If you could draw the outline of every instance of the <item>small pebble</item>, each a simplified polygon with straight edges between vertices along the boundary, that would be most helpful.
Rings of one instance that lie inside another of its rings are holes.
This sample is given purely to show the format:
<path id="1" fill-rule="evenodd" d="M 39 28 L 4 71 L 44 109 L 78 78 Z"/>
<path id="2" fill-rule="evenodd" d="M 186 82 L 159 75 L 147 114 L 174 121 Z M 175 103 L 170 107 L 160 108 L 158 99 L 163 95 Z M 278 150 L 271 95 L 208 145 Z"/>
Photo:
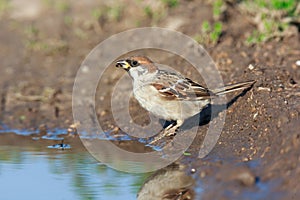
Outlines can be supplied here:
<path id="1" fill-rule="evenodd" d="M 257 112 L 253 115 L 253 119 L 256 119 L 257 115 L 258 117 L 258 112 Z"/>
<path id="2" fill-rule="evenodd" d="M 234 62 L 232 60 L 228 58 L 226 61 L 226 64 L 230 65 Z"/>
<path id="3" fill-rule="evenodd" d="M 271 88 L 262 87 L 258 87 L 258 89 L 256 90 L 261 91 L 266 91 L 270 92 L 271 90 Z"/>
<path id="4" fill-rule="evenodd" d="M 107 114 L 107 112 L 105 111 L 101 111 L 100 114 L 100 116 L 103 116 Z"/>
<path id="5" fill-rule="evenodd" d="M 73 129 L 72 128 L 68 128 L 67 131 L 69 133 L 73 132 Z"/>
<path id="6" fill-rule="evenodd" d="M 192 172 L 190 173 L 195 173 L 196 171 L 195 167 L 194 169 L 193 167 L 190 171 Z"/>
<path id="7" fill-rule="evenodd" d="M 297 60 L 295 64 L 298 66 L 300 66 L 300 60 Z"/>
<path id="8" fill-rule="evenodd" d="M 253 70 L 254 68 L 255 67 L 251 64 L 249 64 L 248 68 L 249 70 Z"/>
<path id="9" fill-rule="evenodd" d="M 244 162 L 250 161 L 249 160 L 249 158 L 245 157 L 241 160 Z"/>
<path id="10" fill-rule="evenodd" d="M 243 51 L 239 54 L 241 54 L 241 57 L 242 55 L 245 59 L 247 56 L 246 52 Z"/>
<path id="11" fill-rule="evenodd" d="M 248 170 L 244 170 L 240 172 L 236 175 L 236 180 L 240 181 L 243 185 L 248 186 L 252 186 L 255 182 L 255 176 Z"/>

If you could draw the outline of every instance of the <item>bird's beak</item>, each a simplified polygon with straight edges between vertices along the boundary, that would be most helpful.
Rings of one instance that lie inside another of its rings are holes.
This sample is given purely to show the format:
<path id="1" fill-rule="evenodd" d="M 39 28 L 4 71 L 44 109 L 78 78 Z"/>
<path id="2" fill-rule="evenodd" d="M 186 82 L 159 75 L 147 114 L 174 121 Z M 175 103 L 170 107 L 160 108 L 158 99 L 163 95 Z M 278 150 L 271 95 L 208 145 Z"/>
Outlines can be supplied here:
<path id="1" fill-rule="evenodd" d="M 116 67 L 124 68 L 123 69 L 127 71 L 131 68 L 131 67 L 129 63 L 125 60 L 119 60 L 118 62 L 117 60 Z"/>

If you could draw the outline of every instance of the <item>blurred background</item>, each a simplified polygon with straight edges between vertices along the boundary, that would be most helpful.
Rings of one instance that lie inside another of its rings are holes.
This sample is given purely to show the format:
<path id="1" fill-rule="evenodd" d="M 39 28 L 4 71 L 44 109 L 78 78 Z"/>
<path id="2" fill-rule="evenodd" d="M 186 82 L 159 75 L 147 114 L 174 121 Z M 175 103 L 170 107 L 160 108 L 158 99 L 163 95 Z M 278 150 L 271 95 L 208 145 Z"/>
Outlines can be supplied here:
<path id="1" fill-rule="evenodd" d="M 257 80 L 252 93 L 242 99 L 234 106 L 228 109 L 228 117 L 220 141 L 214 150 L 204 162 L 193 156 L 197 148 L 193 148 L 179 161 L 198 171 L 194 178 L 197 184 L 191 186 L 201 198 L 206 199 L 293 199 L 299 198 L 300 158 L 299 114 L 300 48 L 300 3 L 296 0 L 147 0 L 87 0 L 83 1 L 67 0 L 0 0 L 0 169 L 0 199 L 54 199 L 135 199 L 139 189 L 150 174 L 128 174 L 118 172 L 100 164 L 89 155 L 80 142 L 73 122 L 71 104 L 72 90 L 74 79 L 82 61 L 95 46 L 113 34 L 133 28 L 155 26 L 168 28 L 184 33 L 203 45 L 217 64 L 225 83 L 247 80 Z M 108 89 L 101 92 L 100 99 L 104 100 L 103 105 L 111 103 L 106 98 L 111 92 L 109 86 L 121 76 L 112 69 L 110 74 L 103 82 Z M 98 109 L 97 114 L 107 130 L 117 130 L 112 121 L 109 111 Z M 152 54 L 157 56 L 154 60 L 167 64 L 183 64 L 181 58 Z M 117 144 L 138 151 L 150 150 L 145 145 L 115 140 Z M 181 199 L 190 197 L 181 195 Z"/>

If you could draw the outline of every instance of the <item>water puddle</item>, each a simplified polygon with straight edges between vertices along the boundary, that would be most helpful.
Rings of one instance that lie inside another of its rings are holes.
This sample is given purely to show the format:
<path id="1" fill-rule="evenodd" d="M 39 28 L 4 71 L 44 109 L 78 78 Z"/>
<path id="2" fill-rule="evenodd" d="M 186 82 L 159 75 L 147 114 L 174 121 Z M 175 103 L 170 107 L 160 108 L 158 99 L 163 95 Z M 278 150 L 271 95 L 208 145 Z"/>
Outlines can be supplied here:
<path id="1" fill-rule="evenodd" d="M 209 161 L 218 175 L 219 179 L 212 175 L 206 179 L 207 182 L 202 182 L 199 172 L 195 169 L 193 173 L 185 173 L 193 171 L 184 164 L 174 163 L 166 167 L 155 172 L 149 177 L 150 174 L 140 174 L 120 172 L 110 168 L 94 159 L 90 153 L 84 148 L 78 136 L 70 135 L 67 130 L 61 129 L 50 131 L 43 135 L 33 131 L 8 129 L 4 131 L 0 129 L 0 192 L 0 199 L 48 199 L 120 199 L 136 199 L 138 194 L 139 200 L 148 199 L 201 199 L 208 191 L 213 195 L 212 190 L 219 189 L 218 193 L 233 198 L 236 194 L 226 193 L 226 190 L 240 190 L 237 195 L 243 199 L 269 199 L 269 197 L 280 199 L 282 193 L 272 193 L 278 183 L 270 182 L 261 182 L 257 176 L 255 183 L 245 186 L 244 181 L 245 174 L 252 177 L 251 171 L 259 167 L 260 163 L 259 160 L 251 161 L 247 163 L 234 164 L 230 163 L 228 158 L 222 162 L 222 169 L 215 163 L 221 163 L 219 157 L 214 157 Z M 142 152 L 147 148 L 146 141 L 135 140 L 126 135 L 120 135 L 113 137 L 111 133 L 107 132 L 105 136 L 97 135 L 91 138 L 93 142 L 98 142 L 96 146 L 102 146 L 98 140 L 110 140 L 116 144 L 120 141 L 124 149 L 130 151 L 139 150 Z M 133 168 L 139 165 L 128 160 L 128 167 Z M 226 183 L 226 187 L 220 183 Z M 108 152 L 113 151 L 108 148 Z M 188 153 L 184 156 L 190 156 Z"/>
<path id="2" fill-rule="evenodd" d="M 0 189 L 1 187 L 0 199 L 38 199 L 52 200 L 55 199 L 99 199 L 136 199 L 136 195 L 140 187 L 144 181 L 147 175 L 143 174 L 129 174 L 116 171 L 100 164 L 90 156 L 87 152 L 73 153 L 66 151 L 42 151 L 29 147 L 23 148 L 7 146 L 0 146 Z"/>
<path id="3" fill-rule="evenodd" d="M 47 130 L 47 133 L 41 133 L 37 130 L 35 131 L 11 129 L 7 128 L 4 130 L 0 130 L 0 190 L 6 192 L 0 192 L 0 199 L 36 199 L 37 196 L 43 199 L 132 199 L 136 199 L 136 196 L 141 186 L 149 174 L 133 174 L 120 172 L 110 168 L 94 159 L 88 151 L 83 147 L 78 135 L 71 134 L 65 129 L 61 129 Z M 103 137 L 89 138 L 90 139 L 110 140 L 115 142 L 122 141 L 131 144 L 132 140 L 128 135 L 118 135 L 114 138 L 111 133 L 107 132 Z M 136 140 L 140 145 L 144 144 Z"/>

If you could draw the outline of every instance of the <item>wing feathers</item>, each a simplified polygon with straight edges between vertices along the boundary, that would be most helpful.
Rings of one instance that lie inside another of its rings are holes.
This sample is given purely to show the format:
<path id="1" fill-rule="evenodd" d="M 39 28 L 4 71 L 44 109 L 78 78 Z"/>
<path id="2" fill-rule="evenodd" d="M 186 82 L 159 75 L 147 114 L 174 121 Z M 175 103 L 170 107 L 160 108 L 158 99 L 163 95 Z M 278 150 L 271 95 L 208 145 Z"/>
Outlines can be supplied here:
<path id="1" fill-rule="evenodd" d="M 178 74 L 170 73 L 163 71 L 159 71 L 158 77 L 155 81 L 150 84 L 164 97 L 168 99 L 179 100 L 185 100 L 194 101 L 213 98 L 213 97 L 231 92 L 248 88 L 252 86 L 256 81 L 249 81 L 225 86 L 222 88 L 211 91 L 197 83 L 188 78 L 186 78 Z"/>

